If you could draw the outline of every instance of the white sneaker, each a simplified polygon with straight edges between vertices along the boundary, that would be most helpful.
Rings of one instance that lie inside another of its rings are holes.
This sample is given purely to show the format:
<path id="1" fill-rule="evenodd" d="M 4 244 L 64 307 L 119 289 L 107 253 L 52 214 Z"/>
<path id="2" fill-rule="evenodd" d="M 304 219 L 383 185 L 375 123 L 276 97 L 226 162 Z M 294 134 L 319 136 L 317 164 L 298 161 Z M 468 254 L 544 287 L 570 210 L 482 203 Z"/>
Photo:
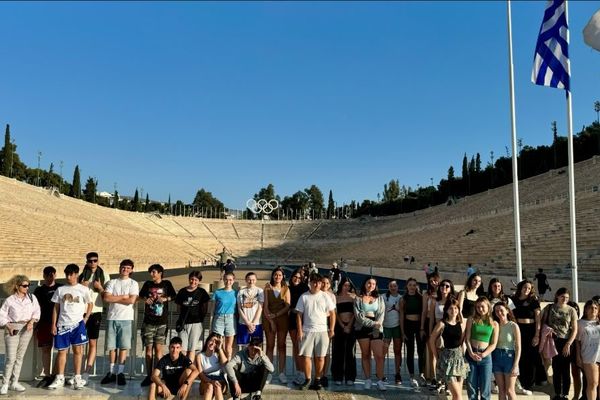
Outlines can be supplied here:
<path id="1" fill-rule="evenodd" d="M 381 391 L 386 391 L 387 389 L 385 385 L 385 382 L 383 380 L 379 380 L 377 383 L 378 389 Z"/>
<path id="2" fill-rule="evenodd" d="M 498 386 L 495 384 L 492 386 L 491 393 L 496 394 L 500 393 L 499 392 Z"/>
<path id="3" fill-rule="evenodd" d="M 522 388 L 518 393 L 522 395 L 530 396 L 534 393 L 530 390 L 529 390 Z"/>
<path id="4" fill-rule="evenodd" d="M 8 389 L 9 385 L 7 384 L 3 384 L 0 388 L 0 395 L 7 395 L 8 391 Z"/>
<path id="5" fill-rule="evenodd" d="M 74 377 L 74 382 L 73 387 L 75 390 L 79 390 L 83 389 L 87 382 L 79 375 L 78 375 Z"/>
<path id="6" fill-rule="evenodd" d="M 51 389 L 55 389 L 64 387 L 65 383 L 65 381 L 64 377 L 59 377 L 57 376 L 53 382 L 46 388 Z"/>
<path id="7" fill-rule="evenodd" d="M 366 390 L 370 390 L 372 385 L 372 381 L 370 379 L 366 379 L 368 380 L 365 380 L 364 385 L 364 389 Z"/>
<path id="8" fill-rule="evenodd" d="M 287 381 L 287 377 L 283 371 L 281 374 L 280 372 L 278 379 L 279 377 L 279 382 L 283 384 L 287 384 L 288 380 Z"/>
<path id="9" fill-rule="evenodd" d="M 73 376 L 69 378 L 66 381 L 67 384 L 71 386 L 74 385 L 74 378 Z"/>
<path id="10" fill-rule="evenodd" d="M 336 381 L 334 382 L 336 386 L 341 386 L 342 385 L 342 381 Z"/>
<path id="11" fill-rule="evenodd" d="M 266 384 L 270 384 L 272 380 L 272 374 L 268 374 L 267 381 L 266 379 Z"/>
<path id="12" fill-rule="evenodd" d="M 411 377 L 410 382 L 411 387 L 416 388 L 420 387 L 419 386 L 419 385 L 416 379 L 412 378 Z"/>
<path id="13" fill-rule="evenodd" d="M 23 392 L 27 389 L 25 387 L 18 382 L 13 382 L 9 389 L 15 391 L 19 392 Z"/>

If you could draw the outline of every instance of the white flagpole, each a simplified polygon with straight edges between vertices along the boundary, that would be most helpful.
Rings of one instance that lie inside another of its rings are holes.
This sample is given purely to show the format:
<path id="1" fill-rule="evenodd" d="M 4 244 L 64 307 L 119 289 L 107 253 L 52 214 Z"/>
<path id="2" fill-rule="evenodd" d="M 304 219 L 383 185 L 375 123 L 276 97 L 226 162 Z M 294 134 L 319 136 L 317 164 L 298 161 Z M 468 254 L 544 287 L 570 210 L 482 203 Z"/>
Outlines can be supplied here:
<path id="1" fill-rule="evenodd" d="M 518 166 L 517 153 L 516 117 L 515 115 L 514 82 L 513 53 L 512 44 L 512 32 L 511 9 L 511 0 L 507 0 L 508 26 L 509 69 L 510 103 L 512 142 L 512 159 L 513 181 L 513 198 L 514 210 L 513 214 L 514 218 L 515 242 L 517 281 L 520 282 L 523 280 L 523 275 L 521 251 L 520 211 L 519 200 Z"/>
<path id="2" fill-rule="evenodd" d="M 576 226 L 575 192 L 574 175 L 573 135 L 572 118 L 572 97 L 570 91 L 571 84 L 566 92 L 567 108 L 568 142 L 568 168 L 569 190 L 570 229 L 571 237 L 571 257 L 572 279 L 572 292 L 573 301 L 578 302 L 578 284 L 577 261 Z M 565 0 L 565 18 L 568 27 L 568 1 Z M 571 77 L 570 60 L 569 60 L 566 67 L 568 76 Z M 568 28 L 566 33 L 567 43 L 571 42 Z"/>

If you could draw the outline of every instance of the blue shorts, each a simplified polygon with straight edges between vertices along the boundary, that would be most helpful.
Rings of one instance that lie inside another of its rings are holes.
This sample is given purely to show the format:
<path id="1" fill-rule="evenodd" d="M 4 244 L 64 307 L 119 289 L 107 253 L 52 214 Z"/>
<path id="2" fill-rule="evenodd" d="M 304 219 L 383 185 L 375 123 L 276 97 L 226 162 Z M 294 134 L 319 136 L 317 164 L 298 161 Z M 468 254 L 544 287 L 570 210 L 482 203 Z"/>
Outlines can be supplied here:
<path id="1" fill-rule="evenodd" d="M 244 324 L 238 324 L 237 337 L 237 345 L 245 345 L 249 344 L 251 337 L 258 337 L 263 338 L 263 329 L 261 324 L 255 325 L 255 331 L 251 335 L 248 331 L 248 327 Z"/>
<path id="2" fill-rule="evenodd" d="M 235 329 L 234 314 L 223 314 L 219 315 L 215 315 L 213 318 L 211 331 L 218 334 L 222 336 L 230 337 L 236 335 Z"/>
<path id="3" fill-rule="evenodd" d="M 492 372 L 495 373 L 510 374 L 514 366 L 515 354 L 515 350 L 499 349 L 495 349 L 492 353 Z"/>
<path id="4" fill-rule="evenodd" d="M 58 327 L 58 331 L 56 336 L 54 338 L 54 347 L 58 350 L 67 350 L 72 344 L 73 346 L 87 344 L 88 342 L 88 338 L 84 321 L 82 319 L 79 324 L 72 327 Z"/>

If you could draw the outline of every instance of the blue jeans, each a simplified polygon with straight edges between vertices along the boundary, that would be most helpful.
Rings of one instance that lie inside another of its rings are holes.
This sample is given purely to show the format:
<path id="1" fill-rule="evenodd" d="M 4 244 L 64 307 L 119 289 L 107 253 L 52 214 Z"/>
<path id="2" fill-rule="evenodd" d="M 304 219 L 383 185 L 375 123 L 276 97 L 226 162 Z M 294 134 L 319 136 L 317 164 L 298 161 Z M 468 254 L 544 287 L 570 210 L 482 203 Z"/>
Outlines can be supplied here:
<path id="1" fill-rule="evenodd" d="M 467 391 L 469 400 L 490 400 L 491 396 L 492 363 L 492 357 L 489 355 L 478 362 L 471 359 L 467 353 L 466 358 L 470 368 L 469 374 L 467 380 Z"/>

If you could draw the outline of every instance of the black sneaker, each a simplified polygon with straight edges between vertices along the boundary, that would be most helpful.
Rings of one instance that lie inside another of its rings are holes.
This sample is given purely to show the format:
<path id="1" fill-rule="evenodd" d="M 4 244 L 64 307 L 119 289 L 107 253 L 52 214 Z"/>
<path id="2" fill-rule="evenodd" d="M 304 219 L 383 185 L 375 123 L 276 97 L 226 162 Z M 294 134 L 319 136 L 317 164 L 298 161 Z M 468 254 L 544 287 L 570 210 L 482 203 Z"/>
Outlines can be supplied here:
<path id="1" fill-rule="evenodd" d="M 118 374 L 117 375 L 117 384 L 120 385 L 126 385 L 126 379 L 124 373 L 120 373 Z"/>
<path id="2" fill-rule="evenodd" d="M 324 376 L 320 378 L 320 383 L 323 387 L 327 387 L 329 385 L 328 378 L 325 376 Z"/>
<path id="3" fill-rule="evenodd" d="M 301 390 L 307 390 L 307 387 L 308 389 L 310 383 L 310 379 L 305 379 L 303 383 L 298 385 L 298 389 Z"/>
<path id="4" fill-rule="evenodd" d="M 107 384 L 116 382 L 116 375 L 110 372 L 109 371 L 103 379 L 102 379 L 100 383 L 103 384 Z"/>
<path id="5" fill-rule="evenodd" d="M 56 376 L 55 374 L 44 377 L 37 386 L 37 387 L 41 387 L 45 388 L 49 386 L 54 380 Z"/>
<path id="6" fill-rule="evenodd" d="M 402 383 L 402 381 L 400 373 L 396 373 L 398 374 L 395 374 L 395 384 L 397 385 L 401 385 Z"/>
<path id="7" fill-rule="evenodd" d="M 262 400 L 262 398 L 261 394 L 254 394 L 251 399 L 252 400 Z"/>
<path id="8" fill-rule="evenodd" d="M 142 382 L 141 381 L 141 386 L 143 387 L 150 386 L 151 382 L 151 380 L 150 376 L 146 376 Z"/>
<path id="9" fill-rule="evenodd" d="M 309 387 L 310 390 L 318 390 L 316 391 L 323 389 L 323 387 L 320 379 L 315 378 L 313 382 Z"/>

